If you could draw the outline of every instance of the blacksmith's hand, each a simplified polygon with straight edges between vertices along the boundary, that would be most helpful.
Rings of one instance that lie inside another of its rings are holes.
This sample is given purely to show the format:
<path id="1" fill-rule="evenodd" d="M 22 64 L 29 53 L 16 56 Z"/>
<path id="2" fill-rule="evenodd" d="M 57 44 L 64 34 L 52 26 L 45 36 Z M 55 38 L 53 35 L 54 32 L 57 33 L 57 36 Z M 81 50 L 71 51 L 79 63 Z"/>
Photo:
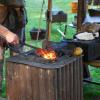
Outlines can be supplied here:
<path id="1" fill-rule="evenodd" d="M 6 35 L 6 41 L 9 43 L 14 44 L 12 45 L 17 45 L 19 43 L 19 39 L 17 35 L 10 31 L 8 31 Z"/>

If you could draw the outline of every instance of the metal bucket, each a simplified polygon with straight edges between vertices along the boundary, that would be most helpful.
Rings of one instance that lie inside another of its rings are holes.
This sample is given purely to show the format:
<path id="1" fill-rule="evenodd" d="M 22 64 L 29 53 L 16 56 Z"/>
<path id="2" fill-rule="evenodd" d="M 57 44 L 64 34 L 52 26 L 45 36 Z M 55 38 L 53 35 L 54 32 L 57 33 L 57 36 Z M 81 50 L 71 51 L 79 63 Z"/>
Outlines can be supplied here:
<path id="1" fill-rule="evenodd" d="M 46 34 L 46 30 L 44 29 L 39 29 L 41 30 L 34 28 L 30 31 L 30 35 L 32 40 L 36 40 L 37 39 L 38 40 L 45 39 Z"/>

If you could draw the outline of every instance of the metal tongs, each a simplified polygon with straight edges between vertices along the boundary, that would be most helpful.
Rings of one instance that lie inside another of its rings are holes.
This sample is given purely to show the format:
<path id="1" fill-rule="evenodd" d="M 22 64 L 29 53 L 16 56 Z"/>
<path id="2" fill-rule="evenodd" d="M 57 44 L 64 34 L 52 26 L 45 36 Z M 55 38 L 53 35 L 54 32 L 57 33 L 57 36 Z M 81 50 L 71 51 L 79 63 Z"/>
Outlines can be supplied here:
<path id="1" fill-rule="evenodd" d="M 21 43 L 17 45 L 9 44 L 7 44 L 8 48 L 12 51 L 19 54 L 28 55 L 32 52 L 31 51 L 34 53 L 34 51 L 38 48 L 36 47 L 26 43 Z M 24 45 L 25 46 L 32 48 L 33 49 L 29 51 L 26 51 L 26 52 L 21 49 Z"/>

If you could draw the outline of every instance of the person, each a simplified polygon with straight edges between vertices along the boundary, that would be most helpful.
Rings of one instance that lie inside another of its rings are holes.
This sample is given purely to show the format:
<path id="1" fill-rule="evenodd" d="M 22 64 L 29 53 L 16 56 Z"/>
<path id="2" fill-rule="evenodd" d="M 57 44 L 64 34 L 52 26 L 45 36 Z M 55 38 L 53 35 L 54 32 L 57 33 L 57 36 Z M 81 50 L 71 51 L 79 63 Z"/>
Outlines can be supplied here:
<path id="1" fill-rule="evenodd" d="M 0 28 L 1 26 L 0 31 L 1 32 L 0 35 L 2 36 L 0 39 L 0 58 L 1 62 L 3 60 L 3 56 L 4 48 L 7 47 L 7 42 L 10 43 L 14 44 L 14 45 L 18 43 L 18 39 L 19 40 L 19 44 L 23 44 L 24 44 L 25 40 L 25 26 L 27 22 L 26 12 L 25 7 L 25 1 L 23 0 L 0 0 Z M 2 66 L 0 69 L 0 76 L 2 76 L 1 70 L 2 72 Z M 11 55 L 15 54 L 14 53 L 14 52 L 10 50 L 11 51 Z M 3 39 L 2 38 L 3 37 L 5 38 L 5 39 Z M 1 83 L 0 86 L 1 88 Z M 5 41 L 5 40 L 6 39 L 6 42 Z M 22 46 L 23 49 L 23 45 Z"/>
<path id="2" fill-rule="evenodd" d="M 15 45 L 19 44 L 19 39 L 17 35 L 9 30 L 5 27 L 1 25 L 0 26 L 0 37 L 5 40 L 5 42 Z M 2 82 L 2 77 L 3 67 L 2 62 L 3 64 L 2 60 L 3 60 L 2 54 L 3 56 L 2 48 L 4 47 L 0 46 L 1 47 L 0 50 L 0 88 L 1 90 Z M 1 41 L 2 41 L 2 40 L 1 39 Z"/>
<path id="3" fill-rule="evenodd" d="M 7 40 L 6 41 L 7 43 L 14 44 L 15 45 L 19 43 L 19 39 L 17 35 L 9 30 L 5 27 L 1 25 L 0 26 L 0 37 L 2 38 L 0 41 L 2 41 L 2 39 Z M 2 48 L 4 47 L 0 46 L 1 47 L 0 50 L 0 61 L 3 60 L 3 57 L 2 54 L 3 56 L 2 52 L 3 54 Z"/>
<path id="4" fill-rule="evenodd" d="M 6 40 L 7 42 L 15 45 L 19 43 L 19 39 L 17 35 L 9 30 L 5 27 L 1 25 L 0 26 L 0 36 Z"/>
<path id="5" fill-rule="evenodd" d="M 1 24 L 7 28 L 14 33 L 18 35 L 19 38 L 20 44 L 24 44 L 25 40 L 25 26 L 27 22 L 26 12 L 25 7 L 25 1 L 23 0 L 0 0 L 0 24 Z M 4 43 L 3 41 L 1 42 L 0 43 L 1 54 L 3 52 L 3 48 L 6 47 L 5 41 Z M 3 57 L 4 56 L 0 57 L 3 58 Z M 12 52 L 11 54 L 13 54 Z"/>

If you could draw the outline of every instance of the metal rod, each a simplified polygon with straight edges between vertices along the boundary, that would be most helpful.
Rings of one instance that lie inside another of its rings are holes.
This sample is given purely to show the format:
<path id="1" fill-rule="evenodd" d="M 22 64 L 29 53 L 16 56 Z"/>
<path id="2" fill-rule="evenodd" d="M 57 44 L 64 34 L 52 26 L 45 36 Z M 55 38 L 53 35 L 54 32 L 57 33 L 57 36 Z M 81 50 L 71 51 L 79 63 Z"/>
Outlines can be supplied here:
<path id="1" fill-rule="evenodd" d="M 51 16 L 52 8 L 52 0 L 48 0 L 48 4 L 47 17 L 47 29 L 46 42 L 46 49 L 48 45 L 48 44 L 50 40 L 51 27 L 52 15 Z"/>
<path id="2" fill-rule="evenodd" d="M 63 33 L 65 32 L 63 32 L 59 29 L 56 30 L 62 35 L 62 37 L 66 38 L 65 34 Z"/>
<path id="3" fill-rule="evenodd" d="M 100 82 L 91 81 L 91 80 L 84 79 L 83 81 L 89 83 L 97 85 L 100 85 Z"/>
<path id="4" fill-rule="evenodd" d="M 42 3 L 41 11 L 40 14 L 39 23 L 37 35 L 37 40 L 39 40 L 39 38 L 41 27 L 42 17 L 43 13 L 43 9 L 45 1 L 43 0 Z"/>

